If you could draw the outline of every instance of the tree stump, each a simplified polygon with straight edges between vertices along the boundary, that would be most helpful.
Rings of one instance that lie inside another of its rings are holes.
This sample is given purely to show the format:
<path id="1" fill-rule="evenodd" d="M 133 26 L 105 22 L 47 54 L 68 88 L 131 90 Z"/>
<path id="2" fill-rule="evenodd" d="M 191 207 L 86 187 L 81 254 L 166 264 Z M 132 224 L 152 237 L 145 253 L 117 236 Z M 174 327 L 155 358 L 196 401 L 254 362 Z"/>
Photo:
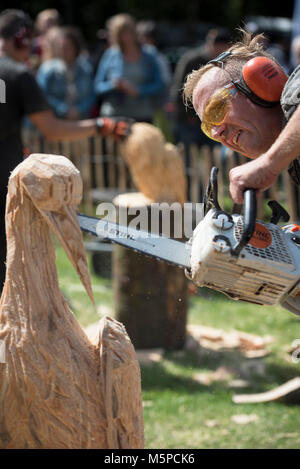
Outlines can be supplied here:
<path id="1" fill-rule="evenodd" d="M 116 319 L 124 324 L 128 334 L 134 346 L 139 349 L 160 347 L 170 351 L 182 348 L 185 342 L 188 301 L 188 282 L 181 268 L 147 257 L 128 249 L 115 245 L 113 253 L 113 282 Z M 140 193 L 134 194 L 122 194 L 113 200 L 118 213 L 130 206 L 138 211 L 146 208 L 150 219 L 150 206 L 151 200 Z M 128 223 L 133 217 L 128 216 Z"/>

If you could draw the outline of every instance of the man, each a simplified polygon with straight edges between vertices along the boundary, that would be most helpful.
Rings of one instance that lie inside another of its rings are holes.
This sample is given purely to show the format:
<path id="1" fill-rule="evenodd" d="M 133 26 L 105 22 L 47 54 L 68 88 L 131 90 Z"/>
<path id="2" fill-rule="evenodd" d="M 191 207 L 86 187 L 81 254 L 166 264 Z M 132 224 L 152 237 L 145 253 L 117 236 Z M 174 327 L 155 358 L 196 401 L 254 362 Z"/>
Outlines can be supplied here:
<path id="1" fill-rule="evenodd" d="M 300 67 L 296 69 L 288 80 L 282 69 L 273 61 L 273 73 L 264 75 L 264 67 L 261 67 L 259 81 L 251 79 L 246 87 L 244 77 L 248 78 L 250 60 L 259 57 L 255 64 L 268 58 L 273 59 L 263 48 L 261 44 L 262 35 L 258 35 L 252 38 L 250 34 L 244 31 L 242 41 L 234 45 L 215 62 L 208 64 L 189 75 L 185 84 L 184 94 L 187 100 L 191 100 L 195 110 L 202 122 L 202 128 L 209 137 L 254 160 L 230 170 L 230 193 L 236 203 L 243 203 L 243 193 L 246 188 L 255 188 L 259 193 L 270 187 L 276 180 L 281 171 L 288 168 L 295 182 L 300 185 L 300 166 L 297 158 L 300 153 L 300 108 L 298 104 L 300 100 Z M 256 95 L 257 89 L 261 96 Z"/>
<path id="2" fill-rule="evenodd" d="M 33 26 L 30 18 L 22 11 L 13 9 L 2 12 L 0 16 L 0 79 L 5 96 L 0 101 L 0 146 L 1 150 L 0 177 L 0 292 L 2 288 L 5 275 L 6 241 L 5 232 L 5 204 L 8 180 L 10 173 L 23 159 L 23 153 L 21 137 L 21 125 L 24 117 L 28 116 L 48 140 L 69 140 L 92 136 L 99 132 L 103 135 L 113 135 L 118 139 L 126 135 L 128 130 L 127 124 L 120 122 L 114 122 L 108 119 L 92 119 L 80 121 L 68 121 L 57 119 L 51 110 L 32 74 L 24 64 L 29 57 L 33 35 Z"/>

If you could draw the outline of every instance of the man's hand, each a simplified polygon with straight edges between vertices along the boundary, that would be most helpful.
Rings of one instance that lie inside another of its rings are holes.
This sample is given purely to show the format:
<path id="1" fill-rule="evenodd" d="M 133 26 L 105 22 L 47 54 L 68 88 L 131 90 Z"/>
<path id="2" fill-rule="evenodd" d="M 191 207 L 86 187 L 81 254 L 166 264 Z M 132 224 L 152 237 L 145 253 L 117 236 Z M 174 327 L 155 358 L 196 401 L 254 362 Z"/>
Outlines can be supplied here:
<path id="1" fill-rule="evenodd" d="M 280 171 L 276 172 L 263 154 L 262 156 L 250 162 L 234 168 L 229 172 L 230 186 L 229 190 L 232 198 L 236 203 L 241 204 L 243 203 L 243 194 L 246 189 L 257 189 L 257 195 L 270 187 L 276 180 Z"/>
<path id="2" fill-rule="evenodd" d="M 129 135 L 130 131 L 130 124 L 131 123 L 116 119 L 104 118 L 98 118 L 96 119 L 98 131 L 104 137 L 108 136 L 112 136 L 115 140 L 120 141 L 124 139 Z"/>

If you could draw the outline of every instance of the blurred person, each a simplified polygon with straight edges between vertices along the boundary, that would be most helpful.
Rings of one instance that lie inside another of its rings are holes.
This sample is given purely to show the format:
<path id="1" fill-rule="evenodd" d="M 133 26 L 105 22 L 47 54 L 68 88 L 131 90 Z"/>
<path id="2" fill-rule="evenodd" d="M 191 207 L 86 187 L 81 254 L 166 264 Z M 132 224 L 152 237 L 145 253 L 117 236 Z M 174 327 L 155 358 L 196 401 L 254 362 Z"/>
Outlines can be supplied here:
<path id="1" fill-rule="evenodd" d="M 152 122 L 155 106 L 153 98 L 159 94 L 163 89 L 164 85 L 157 59 L 154 54 L 141 45 L 138 39 L 135 21 L 129 14 L 120 14 L 114 16 L 107 21 L 109 39 L 111 46 L 104 53 L 98 67 L 95 79 L 95 90 L 102 100 L 101 115 L 106 116 L 124 116 L 132 118 L 137 121 Z"/>
<path id="2" fill-rule="evenodd" d="M 91 116 L 91 111 L 96 101 L 96 96 L 94 92 L 93 83 L 94 78 L 92 65 L 87 58 L 87 57 L 81 54 L 83 47 L 83 42 L 81 34 L 76 27 L 67 27 L 51 28 L 48 34 L 54 33 L 51 44 L 53 54 L 56 54 L 56 58 L 45 61 L 40 67 L 37 74 L 37 81 L 43 90 L 48 101 L 56 115 L 64 118 L 74 120 L 86 118 Z"/>
<path id="3" fill-rule="evenodd" d="M 28 59 L 30 53 L 33 34 L 33 24 L 31 18 L 21 10 L 11 9 L 3 11 L 0 15 L 0 76 L 5 85 L 5 99 L 0 104 L 0 120 L 1 124 L 0 131 L 1 154 L 0 175 L 0 292 L 5 278 L 6 239 L 5 232 L 5 207 L 8 179 L 11 172 L 23 159 L 23 147 L 21 135 L 21 127 L 24 116 L 28 116 L 46 138 L 53 141 L 68 140 L 73 140 L 93 136 L 99 133 L 104 136 L 110 135 L 119 140 L 128 133 L 128 125 L 123 122 L 100 118 L 77 121 L 69 121 L 56 118 L 49 106 L 31 71 L 24 64 Z"/>
<path id="4" fill-rule="evenodd" d="M 267 52 L 274 57 L 284 70 L 287 74 L 289 71 L 289 55 L 290 43 L 289 36 L 281 32 L 274 27 L 273 30 L 269 26 L 267 29 L 263 25 L 259 25 L 256 21 L 251 21 L 246 24 L 246 29 L 254 35 L 262 35 L 260 40 L 262 45 Z"/>
<path id="5" fill-rule="evenodd" d="M 35 28 L 38 34 L 42 36 L 43 35 L 52 27 L 61 25 L 62 21 L 62 19 L 60 13 L 55 9 L 46 9 L 40 12 L 39 12 L 36 18 L 35 23 Z"/>
<path id="6" fill-rule="evenodd" d="M 228 48 L 230 39 L 230 32 L 225 28 L 218 27 L 209 30 L 206 36 L 204 44 L 196 48 L 190 50 L 183 54 L 175 69 L 173 83 L 171 91 L 171 100 L 174 105 L 175 131 L 175 141 L 183 143 L 185 148 L 185 153 L 187 167 L 190 163 L 190 144 L 196 144 L 201 147 L 204 144 L 212 146 L 211 142 L 199 128 L 199 120 L 194 111 L 191 107 L 186 107 L 182 97 L 182 91 L 185 80 L 188 74 L 202 66 Z"/>
<path id="7" fill-rule="evenodd" d="M 46 9 L 39 12 L 36 18 L 34 26 L 36 35 L 33 40 L 32 46 L 31 57 L 30 61 L 32 66 L 34 70 L 37 70 L 40 64 L 49 57 L 47 57 L 47 47 L 46 43 L 47 39 L 46 35 L 49 30 L 54 27 L 62 24 L 62 18 L 59 12 L 55 9 Z"/>
<path id="8" fill-rule="evenodd" d="M 162 78 L 167 90 L 171 84 L 173 78 L 170 64 L 167 58 L 164 54 L 160 52 L 157 43 L 157 27 L 154 21 L 149 20 L 147 21 L 140 21 L 137 25 L 137 31 L 140 42 L 145 45 L 147 49 L 151 52 L 155 53 L 158 61 L 161 72 Z"/>
<path id="9" fill-rule="evenodd" d="M 291 44 L 291 51 L 293 55 L 295 67 L 299 65 L 300 63 L 300 35 L 294 38 Z"/>
<path id="10" fill-rule="evenodd" d="M 209 30 L 206 35 L 204 43 L 200 46 L 189 50 L 182 55 L 175 69 L 173 83 L 170 95 L 170 100 L 174 107 L 173 114 L 175 143 L 182 143 L 184 148 L 185 166 L 191 168 L 191 145 L 197 145 L 199 148 L 204 145 L 211 147 L 219 144 L 211 141 L 199 128 L 199 121 L 192 108 L 186 106 L 182 97 L 182 91 L 186 77 L 190 73 L 195 69 L 197 69 L 211 59 L 215 57 L 228 48 L 230 37 L 230 32 L 225 28 L 217 27 Z M 200 184 L 199 191 L 199 197 L 202 201 L 204 188 Z M 222 153 L 222 158 L 226 158 L 225 148 L 221 147 Z M 190 200 L 190 184 L 188 184 L 188 197 Z"/>
<path id="11" fill-rule="evenodd" d="M 51 59 L 60 57 L 59 56 L 58 39 L 61 33 L 61 27 L 59 26 L 51 26 L 45 34 L 43 40 L 43 52 L 41 60 L 41 62 L 44 62 Z"/>
<path id="12" fill-rule="evenodd" d="M 105 28 L 101 28 L 97 31 L 96 35 L 97 41 L 95 49 L 91 56 L 91 61 L 93 65 L 94 73 L 95 75 L 100 61 L 106 49 L 110 46 L 108 37 L 108 33 L 106 29 Z"/>

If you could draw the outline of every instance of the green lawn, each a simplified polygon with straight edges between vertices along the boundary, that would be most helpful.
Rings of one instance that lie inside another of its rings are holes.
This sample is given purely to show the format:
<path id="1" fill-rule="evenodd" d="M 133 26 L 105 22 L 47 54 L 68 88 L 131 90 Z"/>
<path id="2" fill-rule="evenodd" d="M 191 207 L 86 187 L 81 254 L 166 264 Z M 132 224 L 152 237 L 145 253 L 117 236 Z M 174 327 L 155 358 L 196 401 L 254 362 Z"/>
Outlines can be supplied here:
<path id="1" fill-rule="evenodd" d="M 271 352 L 267 357 L 254 360 L 247 359 L 235 351 L 222 352 L 208 352 L 201 354 L 189 351 L 167 352 L 161 362 L 142 367 L 142 386 L 143 394 L 146 448 L 300 448 L 300 436 L 299 431 L 300 411 L 299 406 L 278 402 L 260 404 L 238 405 L 232 402 L 232 394 L 261 392 L 271 389 L 299 375 L 300 364 L 293 363 L 287 354 L 287 349 L 295 339 L 300 339 L 300 319 L 279 307 L 260 307 L 230 300 L 223 295 L 200 289 L 198 295 L 190 297 L 188 323 L 206 325 L 226 330 L 236 329 L 262 336 L 272 336 L 274 341 L 268 346 Z M 70 302 L 72 308 L 80 323 L 84 326 L 96 321 L 109 309 L 113 310 L 113 296 L 111 281 L 92 274 L 92 282 L 96 306 L 92 305 L 75 272 L 61 248 L 57 248 L 57 263 L 61 288 Z M 247 387 L 242 389 L 234 389 L 229 382 L 217 381 L 209 385 L 201 384 L 192 378 L 196 374 L 214 371 L 222 366 L 229 367 L 234 373 L 234 380 L 243 379 Z M 244 425 L 235 423 L 231 417 L 242 414 L 253 416 L 253 421 Z"/>

